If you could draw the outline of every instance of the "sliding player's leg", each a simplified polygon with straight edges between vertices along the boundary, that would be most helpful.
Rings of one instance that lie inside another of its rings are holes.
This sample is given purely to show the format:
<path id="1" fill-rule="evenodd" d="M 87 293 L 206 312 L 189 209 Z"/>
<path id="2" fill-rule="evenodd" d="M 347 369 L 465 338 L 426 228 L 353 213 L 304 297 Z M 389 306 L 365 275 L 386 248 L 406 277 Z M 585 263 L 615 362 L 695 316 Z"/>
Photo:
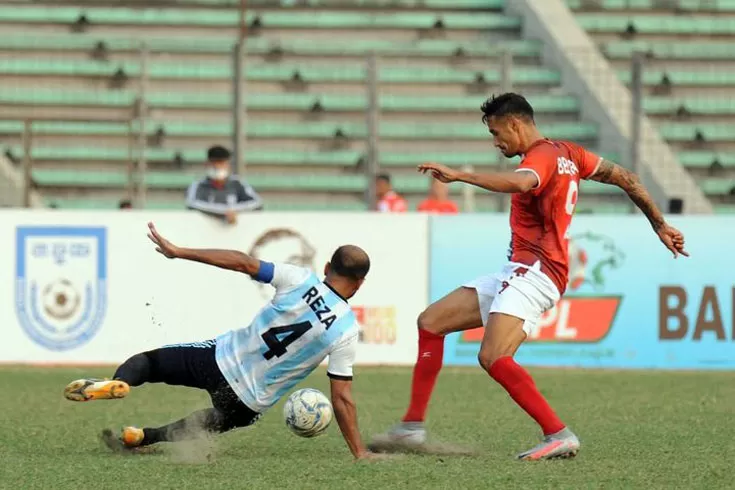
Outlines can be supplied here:
<path id="1" fill-rule="evenodd" d="M 494 380 L 498 382 L 521 408 L 538 423 L 544 433 L 544 442 L 534 448 L 519 455 L 519 459 L 545 459 L 574 456 L 579 448 L 579 440 L 562 422 L 538 389 L 529 373 L 522 367 L 516 363 L 513 357 L 521 344 L 536 326 L 547 304 L 547 300 L 519 281 L 518 287 L 508 287 L 499 292 L 492 305 L 478 357 L 480 364 Z"/>
<path id="2" fill-rule="evenodd" d="M 85 401 L 122 398 L 128 395 L 131 386 L 139 386 L 145 383 L 159 383 L 205 389 L 218 370 L 214 356 L 215 340 L 201 342 L 168 346 L 134 355 L 117 368 L 112 379 L 87 378 L 76 380 L 68 384 L 64 392 L 66 398 L 73 401 Z"/>
<path id="3" fill-rule="evenodd" d="M 478 327 L 482 325 L 482 317 L 478 300 L 478 291 L 468 287 L 461 287 L 429 306 L 418 318 L 418 331 L 419 341 L 417 361 L 413 373 L 409 406 L 401 422 L 395 426 L 386 434 L 376 437 L 372 445 L 376 450 L 388 450 L 394 446 L 415 446 L 423 444 L 427 438 L 424 423 L 429 402 L 443 362 L 444 337 L 449 333 Z"/>
<path id="4" fill-rule="evenodd" d="M 222 375 L 218 372 L 208 381 L 210 385 L 206 388 L 210 395 L 213 407 L 195 412 L 179 420 L 160 427 L 125 427 L 118 436 L 107 430 L 102 432 L 102 440 L 112 449 L 128 449 L 150 445 L 162 442 L 177 442 L 227 432 L 234 429 L 248 426 L 254 424 L 262 415 L 252 410 L 243 403 L 234 392 Z"/>

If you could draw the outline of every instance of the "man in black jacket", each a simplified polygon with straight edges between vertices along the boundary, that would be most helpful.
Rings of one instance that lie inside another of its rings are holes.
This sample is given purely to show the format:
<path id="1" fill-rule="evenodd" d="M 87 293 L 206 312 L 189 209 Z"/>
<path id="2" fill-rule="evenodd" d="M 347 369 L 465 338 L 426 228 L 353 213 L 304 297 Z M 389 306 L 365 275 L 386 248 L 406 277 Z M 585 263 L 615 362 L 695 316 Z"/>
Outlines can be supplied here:
<path id="1" fill-rule="evenodd" d="M 244 211 L 250 211 L 261 210 L 263 206 L 261 198 L 250 185 L 236 176 L 231 174 L 230 151 L 222 146 L 214 146 L 208 149 L 207 158 L 207 177 L 191 184 L 187 192 L 186 203 L 188 208 L 196 210 L 225 219 L 229 223 L 234 225 L 237 221 L 237 213 Z"/>

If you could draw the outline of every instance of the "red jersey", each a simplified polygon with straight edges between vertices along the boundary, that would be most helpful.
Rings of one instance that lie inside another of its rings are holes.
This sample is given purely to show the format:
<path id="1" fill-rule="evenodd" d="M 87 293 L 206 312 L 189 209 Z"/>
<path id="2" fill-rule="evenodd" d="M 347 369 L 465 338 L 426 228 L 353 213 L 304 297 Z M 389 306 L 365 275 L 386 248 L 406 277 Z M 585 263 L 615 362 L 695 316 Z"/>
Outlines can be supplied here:
<path id="1" fill-rule="evenodd" d="M 439 200 L 431 198 L 427 198 L 419 204 L 417 210 L 420 212 L 425 212 L 441 214 L 457 214 L 459 210 L 456 204 L 450 200 Z"/>
<path id="2" fill-rule="evenodd" d="M 587 179 L 595 173 L 601 161 L 600 157 L 573 143 L 544 139 L 533 144 L 522 159 L 517 172 L 525 171 L 534 173 L 540 184 L 529 192 L 513 194 L 511 200 L 510 222 L 512 235 L 511 243 L 510 260 L 530 265 L 540 261 L 541 269 L 554 283 L 562 295 L 565 291 L 568 280 L 568 231 L 577 201 L 580 179 Z"/>
<path id="3" fill-rule="evenodd" d="M 405 199 L 393 191 L 389 191 L 378 203 L 378 211 L 383 212 L 407 212 L 407 203 Z"/>

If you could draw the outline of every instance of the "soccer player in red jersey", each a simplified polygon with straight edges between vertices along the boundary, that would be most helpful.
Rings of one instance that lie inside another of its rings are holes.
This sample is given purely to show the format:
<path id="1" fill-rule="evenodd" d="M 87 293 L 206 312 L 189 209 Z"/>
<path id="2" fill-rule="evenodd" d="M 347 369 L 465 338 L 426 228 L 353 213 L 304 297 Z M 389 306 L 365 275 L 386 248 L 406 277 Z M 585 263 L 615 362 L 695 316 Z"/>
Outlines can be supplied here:
<path id="1" fill-rule="evenodd" d="M 483 119 L 493 137 L 495 146 L 507 157 L 522 156 L 522 161 L 514 172 L 482 174 L 466 173 L 434 163 L 420 165 L 418 170 L 446 183 L 460 181 L 492 191 L 512 194 L 510 217 L 512 236 L 509 261 L 500 273 L 481 277 L 462 286 L 428 307 L 418 318 L 419 340 L 418 359 L 413 372 L 410 404 L 402 422 L 374 440 L 373 447 L 380 450 L 421 446 L 426 442 L 425 416 L 430 397 L 442 365 L 444 335 L 485 325 L 485 331 L 478 358 L 481 366 L 542 429 L 545 438 L 541 444 L 518 455 L 518 459 L 531 460 L 572 457 L 581 447 L 578 438 L 560 419 L 540 392 L 528 372 L 514 361 L 513 356 L 528 334 L 536 328 L 542 314 L 554 306 L 565 291 L 568 279 L 568 230 L 578 197 L 580 179 L 589 179 L 621 187 L 645 215 L 662 243 L 675 256 L 686 255 L 683 234 L 668 224 L 648 193 L 635 174 L 573 143 L 544 138 L 535 125 L 533 109 L 523 96 L 507 93 L 488 100 L 482 105 Z"/>

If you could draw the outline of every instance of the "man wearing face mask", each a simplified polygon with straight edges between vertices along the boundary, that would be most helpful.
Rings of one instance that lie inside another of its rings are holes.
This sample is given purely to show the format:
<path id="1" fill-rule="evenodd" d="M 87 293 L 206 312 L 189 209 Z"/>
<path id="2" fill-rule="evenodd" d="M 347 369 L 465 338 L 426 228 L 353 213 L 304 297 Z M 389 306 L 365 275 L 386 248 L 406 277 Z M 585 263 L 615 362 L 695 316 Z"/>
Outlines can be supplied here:
<path id="1" fill-rule="evenodd" d="M 196 210 L 225 219 L 229 223 L 234 225 L 237 221 L 237 213 L 244 211 L 261 210 L 263 206 L 261 198 L 250 185 L 231 174 L 231 154 L 228 149 L 221 146 L 214 146 L 208 149 L 207 158 L 207 177 L 191 184 L 187 192 L 186 204 L 187 208 Z"/>

